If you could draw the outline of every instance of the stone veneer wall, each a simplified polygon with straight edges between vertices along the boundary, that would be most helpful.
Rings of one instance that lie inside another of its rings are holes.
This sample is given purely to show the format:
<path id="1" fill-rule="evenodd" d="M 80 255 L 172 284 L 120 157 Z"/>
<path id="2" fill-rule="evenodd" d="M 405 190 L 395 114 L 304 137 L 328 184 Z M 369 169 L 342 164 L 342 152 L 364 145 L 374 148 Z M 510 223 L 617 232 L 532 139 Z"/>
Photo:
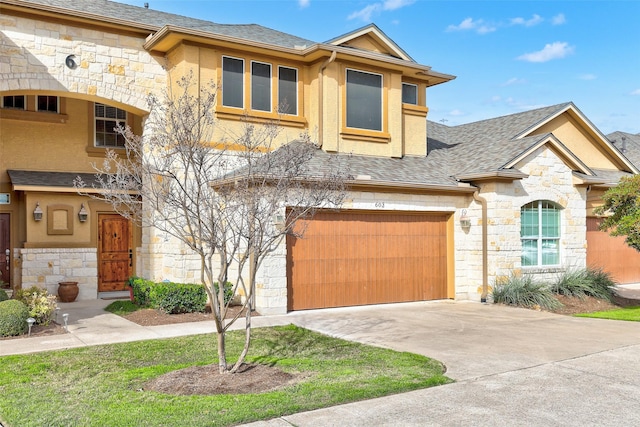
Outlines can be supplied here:
<path id="1" fill-rule="evenodd" d="M 166 73 L 163 68 L 164 58 L 153 56 L 142 48 L 144 39 L 87 28 L 75 27 L 54 22 L 47 22 L 0 14 L 0 25 L 3 35 L 3 41 L 0 52 L 0 91 L 17 90 L 41 90 L 70 92 L 107 99 L 133 106 L 143 111 L 147 109 L 146 99 L 149 92 L 161 89 L 166 86 Z M 65 58 L 71 54 L 75 55 L 78 68 L 70 69 L 65 66 Z"/>
<path id="2" fill-rule="evenodd" d="M 395 211 L 440 212 L 452 213 L 454 217 L 454 231 L 455 299 L 479 299 L 479 294 L 482 283 L 481 229 L 480 225 L 481 209 L 480 204 L 472 203 L 472 195 L 420 195 L 364 192 L 353 192 L 348 195 L 343 208 L 357 210 Z M 275 252 L 265 259 L 257 275 L 256 294 L 256 309 L 263 314 L 281 314 L 287 312 L 286 242 L 284 238 Z M 467 215 L 475 219 L 471 229 L 465 232 L 458 224 L 462 209 L 467 209 Z"/>
<path id="3" fill-rule="evenodd" d="M 25 289 L 35 285 L 47 289 L 50 294 L 57 295 L 57 284 L 61 281 L 77 281 L 80 291 L 77 300 L 87 300 L 96 299 L 98 294 L 97 279 L 98 274 L 97 253 L 96 248 L 23 248 L 18 250 L 21 264 L 22 288 Z"/>
<path id="4" fill-rule="evenodd" d="M 574 186 L 571 169 L 548 147 L 541 147 L 515 167 L 530 177 L 510 183 L 489 184 L 482 187 L 481 195 L 487 199 L 489 224 L 488 232 L 489 284 L 493 284 L 498 277 L 508 276 L 513 272 L 518 273 L 533 274 L 540 280 L 554 280 L 558 273 L 570 268 L 582 268 L 586 266 L 586 189 Z M 561 206 L 560 265 L 545 267 L 521 267 L 520 210 L 523 205 L 538 200 L 549 200 Z"/>

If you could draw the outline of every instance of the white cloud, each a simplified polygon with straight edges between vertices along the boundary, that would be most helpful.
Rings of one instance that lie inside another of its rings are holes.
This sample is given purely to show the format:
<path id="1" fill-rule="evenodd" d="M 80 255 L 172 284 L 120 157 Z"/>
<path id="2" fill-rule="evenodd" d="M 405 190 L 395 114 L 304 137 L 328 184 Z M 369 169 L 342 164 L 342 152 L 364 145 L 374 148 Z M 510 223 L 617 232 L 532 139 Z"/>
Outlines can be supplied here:
<path id="1" fill-rule="evenodd" d="M 383 9 L 386 10 L 395 10 L 412 4 L 416 1 L 414 0 L 385 0 L 383 3 Z"/>
<path id="2" fill-rule="evenodd" d="M 476 20 L 470 17 L 465 19 L 458 25 L 449 25 L 446 30 L 446 31 L 450 32 L 455 31 L 475 31 L 480 34 L 486 34 L 491 32 L 496 31 L 497 28 L 493 25 L 485 23 L 482 19 Z"/>
<path id="3" fill-rule="evenodd" d="M 464 112 L 458 109 L 455 109 L 449 112 L 450 117 L 451 116 L 464 116 L 465 114 Z"/>
<path id="4" fill-rule="evenodd" d="M 519 17 L 511 19 L 511 24 L 514 25 L 522 25 L 526 27 L 531 27 L 539 24 L 545 20 L 540 16 L 536 14 L 534 14 L 530 19 L 526 20 L 523 18 Z"/>
<path id="5" fill-rule="evenodd" d="M 509 86 L 526 83 L 526 81 L 525 79 L 517 78 L 513 77 L 515 78 L 512 78 L 503 83 L 501 86 Z"/>
<path id="6" fill-rule="evenodd" d="M 299 7 L 301 8 L 305 8 L 309 6 L 310 4 L 310 0 L 298 0 Z"/>
<path id="7" fill-rule="evenodd" d="M 351 13 L 348 17 L 349 20 L 358 19 L 365 21 L 371 21 L 371 19 L 374 14 L 379 14 L 384 11 L 389 11 L 398 9 L 412 4 L 417 0 L 386 0 L 382 2 L 373 3 L 366 6 L 362 9 L 358 11 Z"/>
<path id="8" fill-rule="evenodd" d="M 516 59 L 531 62 L 546 62 L 555 59 L 560 59 L 566 57 L 574 52 L 574 47 L 569 45 L 567 42 L 555 42 L 551 44 L 546 44 L 542 50 L 521 55 Z"/>
<path id="9" fill-rule="evenodd" d="M 562 13 L 559 14 L 553 17 L 551 21 L 553 25 L 561 25 L 565 23 L 566 21 L 565 15 Z"/>
<path id="10" fill-rule="evenodd" d="M 583 74 L 579 76 L 579 79 L 588 81 L 597 79 L 597 76 L 593 74 Z"/>
<path id="11" fill-rule="evenodd" d="M 640 89 L 637 89 L 633 91 L 629 94 L 636 96 L 640 96 Z"/>

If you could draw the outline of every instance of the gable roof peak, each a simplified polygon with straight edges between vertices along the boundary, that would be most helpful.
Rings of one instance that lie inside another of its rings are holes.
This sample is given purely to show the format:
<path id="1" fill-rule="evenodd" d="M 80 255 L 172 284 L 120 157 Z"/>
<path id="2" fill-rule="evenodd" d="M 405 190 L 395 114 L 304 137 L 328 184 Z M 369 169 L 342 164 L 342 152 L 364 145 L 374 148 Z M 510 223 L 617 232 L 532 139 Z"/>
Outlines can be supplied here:
<path id="1" fill-rule="evenodd" d="M 334 38 L 324 43 L 337 46 L 346 44 L 349 42 L 364 36 L 369 36 L 388 49 L 391 55 L 407 61 L 416 62 L 413 58 L 380 29 L 376 24 L 371 23 L 347 33 Z"/>

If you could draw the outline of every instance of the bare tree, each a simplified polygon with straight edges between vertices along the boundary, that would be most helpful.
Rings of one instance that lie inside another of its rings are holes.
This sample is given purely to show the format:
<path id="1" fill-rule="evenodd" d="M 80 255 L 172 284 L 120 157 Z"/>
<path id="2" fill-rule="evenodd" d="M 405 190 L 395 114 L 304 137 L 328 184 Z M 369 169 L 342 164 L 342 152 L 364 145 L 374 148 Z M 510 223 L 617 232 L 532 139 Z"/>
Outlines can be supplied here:
<path id="1" fill-rule="evenodd" d="M 108 202 L 118 213 L 134 220 L 142 227 L 152 227 L 175 238 L 200 258 L 200 278 L 208 294 L 216 327 L 220 373 L 235 373 L 244 361 L 251 343 L 251 314 L 255 294 L 257 273 L 263 260 L 280 245 L 287 234 L 302 235 L 298 220 L 312 216 L 317 209 L 339 207 L 344 197 L 348 177 L 345 157 L 328 155 L 313 144 L 308 134 L 303 134 L 296 140 L 277 148 L 276 141 L 280 128 L 278 123 L 256 123 L 247 115 L 238 134 L 226 133 L 225 144 L 211 145 L 212 137 L 217 124 L 214 118 L 216 95 L 215 84 L 194 90 L 193 78 L 188 76 L 178 80 L 176 90 L 169 91 L 160 98 L 151 96 L 149 100 L 150 114 L 146 120 L 144 136 L 135 136 L 129 128 L 117 130 L 125 136 L 125 155 L 109 150 L 102 166 L 94 165 L 98 192 L 90 196 Z M 235 364 L 228 365 L 225 340 L 227 330 L 241 315 L 226 320 L 230 303 L 224 299 L 224 286 L 229 280 L 234 284 L 234 293 L 244 296 L 243 305 L 245 316 L 245 345 Z M 86 193 L 86 185 L 79 177 L 75 183 L 79 191 Z"/>

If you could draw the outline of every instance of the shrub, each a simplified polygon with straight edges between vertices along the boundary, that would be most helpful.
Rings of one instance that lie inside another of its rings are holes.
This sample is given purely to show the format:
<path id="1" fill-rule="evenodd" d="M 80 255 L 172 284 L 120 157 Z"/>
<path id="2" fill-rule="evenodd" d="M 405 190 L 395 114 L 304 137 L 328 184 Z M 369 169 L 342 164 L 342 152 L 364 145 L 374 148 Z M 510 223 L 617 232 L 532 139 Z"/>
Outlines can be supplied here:
<path id="1" fill-rule="evenodd" d="M 493 288 L 492 294 L 494 303 L 501 303 L 509 305 L 533 308 L 555 309 L 563 305 L 555 298 L 547 285 L 543 283 L 535 281 L 531 276 L 518 276 L 513 274 L 503 281 L 496 282 Z"/>
<path id="2" fill-rule="evenodd" d="M 614 289 L 617 284 L 611 276 L 612 275 L 601 268 L 587 268 L 587 274 L 592 282 L 593 286 L 593 292 L 592 296 L 612 301 L 615 294 Z"/>
<path id="3" fill-rule="evenodd" d="M 551 284 L 550 290 L 557 294 L 568 296 L 573 296 L 583 298 L 588 295 L 589 290 L 591 287 L 591 283 L 585 269 L 570 269 L 572 270 L 567 270 L 560 274 L 555 282 Z"/>
<path id="4" fill-rule="evenodd" d="M 29 316 L 29 311 L 26 305 L 20 301 L 12 299 L 0 302 L 0 337 L 11 336 L 24 334 L 28 328 L 26 320 Z"/>
<path id="5" fill-rule="evenodd" d="M 170 314 L 197 312 L 204 312 L 206 304 L 207 298 L 206 292 L 203 285 L 197 284 L 184 284 L 168 282 L 161 282 L 152 284 L 149 293 L 149 302 L 152 307 L 163 311 Z"/>
<path id="6" fill-rule="evenodd" d="M 552 292 L 563 295 L 582 298 L 589 296 L 610 301 L 613 297 L 613 289 L 615 282 L 611 279 L 610 275 L 601 269 L 576 269 L 568 270 L 559 276 L 556 282 L 551 285 Z"/>
<path id="7" fill-rule="evenodd" d="M 234 295 L 234 293 L 233 284 L 230 282 L 226 282 L 224 288 L 224 302 L 226 306 L 232 299 Z M 219 289 L 219 284 L 218 282 L 214 282 L 213 287 L 214 285 L 214 291 L 216 296 L 217 296 Z"/>
<path id="8" fill-rule="evenodd" d="M 35 324 L 44 325 L 48 325 L 50 322 L 56 307 L 56 296 L 50 295 L 46 290 L 33 285 L 31 288 L 25 289 L 21 289 L 16 292 L 15 299 L 23 302 L 27 307 L 29 312 L 29 316 L 36 320 Z"/>
<path id="9" fill-rule="evenodd" d="M 133 288 L 134 302 L 141 306 L 145 306 L 149 305 L 150 301 L 150 297 L 149 295 L 151 287 L 154 285 L 154 282 L 138 277 L 132 277 L 128 279 L 128 284 Z"/>
<path id="10" fill-rule="evenodd" d="M 0 302 L 5 301 L 9 299 L 8 295 L 6 291 L 2 289 L 0 289 Z"/>

